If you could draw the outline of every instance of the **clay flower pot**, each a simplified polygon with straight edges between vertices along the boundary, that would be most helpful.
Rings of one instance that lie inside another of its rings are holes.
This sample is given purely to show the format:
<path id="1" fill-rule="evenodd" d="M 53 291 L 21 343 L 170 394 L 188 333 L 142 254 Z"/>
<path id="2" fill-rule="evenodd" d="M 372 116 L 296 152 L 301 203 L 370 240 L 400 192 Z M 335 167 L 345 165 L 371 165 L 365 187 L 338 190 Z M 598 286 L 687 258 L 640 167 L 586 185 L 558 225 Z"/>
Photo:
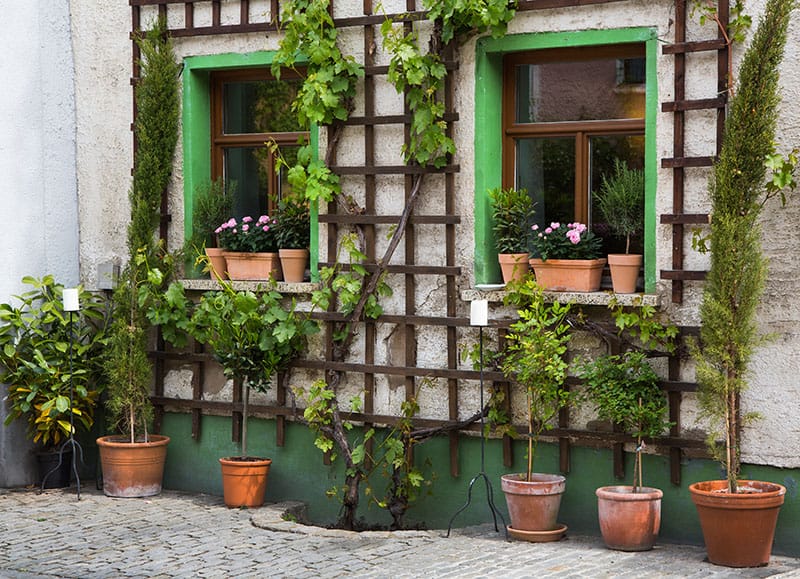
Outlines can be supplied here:
<path id="1" fill-rule="evenodd" d="M 709 561 L 715 564 L 731 567 L 759 567 L 769 563 L 778 513 L 784 501 L 786 489 L 783 485 L 767 482 L 740 480 L 738 493 L 728 493 L 726 480 L 698 482 L 690 485 L 689 490 L 699 516 Z"/>
<path id="2" fill-rule="evenodd" d="M 513 280 L 518 281 L 522 280 L 529 271 L 528 257 L 528 253 L 520 253 L 516 254 L 498 254 L 498 260 L 501 270 L 503 282 L 506 283 Z"/>
<path id="3" fill-rule="evenodd" d="M 625 551 L 642 551 L 652 549 L 660 529 L 662 490 L 641 486 L 635 494 L 632 486 L 620 485 L 597 488 L 596 493 L 598 500 L 598 516 L 602 536 L 607 547 L 611 549 Z"/>
<path id="4" fill-rule="evenodd" d="M 277 253 L 245 252 L 236 252 L 224 251 L 228 275 L 231 280 L 253 280 L 258 281 L 267 280 L 271 277 L 277 281 L 282 280 L 279 257 Z"/>
<path id="5" fill-rule="evenodd" d="M 224 503 L 230 508 L 248 507 L 259 507 L 263 504 L 269 471 L 271 463 L 271 459 L 251 457 L 231 457 L 219 459 L 222 471 Z"/>
<path id="6" fill-rule="evenodd" d="M 170 438 L 162 435 L 150 435 L 150 441 L 131 443 L 123 436 L 105 436 L 97 439 L 102 467 L 104 495 L 114 497 L 146 497 L 161 493 L 164 466 L 167 449 Z"/>
<path id="7" fill-rule="evenodd" d="M 599 290 L 602 277 L 602 272 L 606 262 L 605 258 L 590 260 L 550 259 L 543 261 L 537 258 L 532 258 L 529 262 L 535 273 L 537 283 L 546 290 L 557 291 L 592 292 Z"/>
<path id="8" fill-rule="evenodd" d="M 210 261 L 211 269 L 211 278 L 217 280 L 222 280 L 227 279 L 227 271 L 226 260 L 224 256 L 224 250 L 220 248 L 214 248 L 206 247 L 205 252 Z"/>
<path id="9" fill-rule="evenodd" d="M 640 270 L 644 257 L 640 254 L 608 254 L 608 260 L 612 281 L 613 289 L 615 293 L 635 293 Z"/>
<path id="10" fill-rule="evenodd" d="M 512 529 L 522 531 L 551 531 L 557 529 L 558 525 L 557 520 L 562 495 L 565 490 L 565 477 L 558 475 L 533 473 L 531 481 L 526 481 L 526 474 L 506 474 L 501 477 L 501 489 L 505 493 Z"/>
<path id="11" fill-rule="evenodd" d="M 309 249 L 279 249 L 279 255 L 284 281 L 290 283 L 299 283 L 304 281 L 305 275 L 305 271 L 309 256 Z"/>

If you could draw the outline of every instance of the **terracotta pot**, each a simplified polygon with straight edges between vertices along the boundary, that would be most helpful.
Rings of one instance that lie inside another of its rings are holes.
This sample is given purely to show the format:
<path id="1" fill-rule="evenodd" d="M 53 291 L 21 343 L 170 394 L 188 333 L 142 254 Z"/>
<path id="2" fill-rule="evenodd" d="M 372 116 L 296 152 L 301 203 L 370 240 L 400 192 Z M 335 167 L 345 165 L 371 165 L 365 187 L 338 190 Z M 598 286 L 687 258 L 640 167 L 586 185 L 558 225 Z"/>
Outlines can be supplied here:
<path id="1" fill-rule="evenodd" d="M 609 254 L 608 260 L 612 281 L 613 289 L 615 293 L 635 293 L 640 270 L 643 260 L 643 256 L 639 254 Z"/>
<path id="2" fill-rule="evenodd" d="M 544 261 L 536 259 L 530 259 L 530 263 L 534 270 L 537 283 L 546 290 L 559 291 L 591 292 L 599 289 L 602 277 L 603 268 L 606 262 L 605 258 L 593 260 L 572 260 L 550 259 Z"/>
<path id="3" fill-rule="evenodd" d="M 104 493 L 108 496 L 119 497 L 143 497 L 156 495 L 161 492 L 164 467 L 169 437 L 161 435 L 150 435 L 150 442 L 127 443 L 125 436 L 105 436 L 97 439 L 102 467 Z"/>
<path id="4" fill-rule="evenodd" d="M 267 280 L 271 277 L 277 281 L 282 280 L 279 257 L 277 253 L 261 253 L 235 252 L 225 251 L 224 254 L 226 261 L 228 277 L 232 280 L 253 280 L 258 281 Z"/>
<path id="5" fill-rule="evenodd" d="M 308 249 L 279 249 L 279 254 L 284 281 L 290 283 L 298 283 L 303 282 L 305 275 L 305 271 L 308 261 L 309 253 Z"/>
<path id="6" fill-rule="evenodd" d="M 505 494 L 512 528 L 521 531 L 548 531 L 555 530 L 558 526 L 557 519 L 562 495 L 565 490 L 565 477 L 558 475 L 533 473 L 531 481 L 526 481 L 526 474 L 506 474 L 501 477 L 501 489 Z"/>
<path id="7" fill-rule="evenodd" d="M 607 548 L 624 551 L 642 551 L 652 549 L 660 529 L 662 490 L 642 486 L 635 494 L 632 486 L 622 485 L 602 487 L 595 490 L 598 501 L 598 515 L 601 532 Z"/>
<path id="8" fill-rule="evenodd" d="M 518 281 L 522 280 L 529 271 L 528 260 L 528 253 L 519 253 L 517 254 L 498 254 L 498 261 L 500 265 L 503 281 L 505 284 L 513 280 Z"/>
<path id="9" fill-rule="evenodd" d="M 739 481 L 739 493 L 728 493 L 726 480 L 696 482 L 688 487 L 698 513 L 709 561 L 715 564 L 733 567 L 754 567 L 768 565 L 770 557 L 778 514 L 785 497 L 786 488 L 779 484 L 757 481 Z"/>
<path id="10" fill-rule="evenodd" d="M 258 507 L 263 504 L 269 470 L 272 460 L 268 459 L 252 457 L 230 457 L 219 459 L 222 471 L 224 503 L 230 508 L 248 507 Z"/>
<path id="11" fill-rule="evenodd" d="M 227 278 L 226 260 L 224 256 L 224 250 L 220 248 L 209 248 L 205 248 L 205 252 L 210 261 L 211 269 L 211 275 L 212 279 L 223 280 Z"/>

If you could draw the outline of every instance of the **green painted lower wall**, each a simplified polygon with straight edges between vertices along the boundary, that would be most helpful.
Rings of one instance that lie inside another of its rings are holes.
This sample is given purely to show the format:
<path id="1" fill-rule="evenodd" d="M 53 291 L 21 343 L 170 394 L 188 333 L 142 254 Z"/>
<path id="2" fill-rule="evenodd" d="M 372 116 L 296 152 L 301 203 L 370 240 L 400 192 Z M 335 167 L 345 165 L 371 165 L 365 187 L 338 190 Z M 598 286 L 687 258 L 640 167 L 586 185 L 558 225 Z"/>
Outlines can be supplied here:
<path id="1" fill-rule="evenodd" d="M 323 465 L 321 453 L 313 446 L 313 435 L 305 426 L 294 423 L 287 424 L 285 447 L 275 446 L 275 421 L 250 419 L 248 445 L 252 455 L 266 456 L 273 459 L 267 490 L 267 501 L 298 500 L 308 503 L 310 516 L 318 523 L 330 523 L 336 520 L 339 510 L 337 500 L 327 498 L 325 492 L 343 481 L 340 462 L 330 466 Z M 221 478 L 218 457 L 239 454 L 238 446 L 232 443 L 230 420 L 224 417 L 203 416 L 199 440 L 191 439 L 191 418 L 185 414 L 166 414 L 161 432 L 171 437 L 164 482 L 165 488 L 222 495 Z M 448 438 L 431 439 L 416 448 L 417 465 L 431 464 L 425 475 L 433 481 L 428 491 L 415 503 L 406 516 L 408 525 L 430 528 L 446 528 L 451 518 L 465 504 L 469 482 L 480 470 L 480 439 L 466 436 L 461 439 L 459 461 L 461 475 L 455 479 L 449 475 Z M 721 477 L 718 464 L 707 460 L 687 460 L 683 466 L 683 484 L 679 487 L 670 484 L 668 459 L 658 456 L 645 456 L 645 484 L 663 489 L 661 540 L 665 542 L 703 544 L 696 513 L 688 492 L 689 483 Z M 567 490 L 563 497 L 559 519 L 575 533 L 599 535 L 595 490 L 598 486 L 628 483 L 613 478 L 610 451 L 573 447 L 571 471 L 567 476 Z M 779 517 L 774 547 L 774 553 L 800 556 L 800 498 L 798 494 L 799 470 L 744 465 L 744 477 L 782 483 L 787 489 L 786 500 Z M 521 442 L 515 448 L 515 465 L 510 469 L 503 467 L 501 446 L 498 440 L 487 440 L 484 467 L 493 487 L 495 503 L 508 522 L 507 511 L 499 480 L 500 474 L 525 470 L 525 448 Z M 492 522 L 483 481 L 478 479 L 473 488 L 471 505 L 454 520 L 453 527 Z M 557 448 L 553 445 L 541 444 L 534 469 L 543 472 L 558 472 Z M 390 517 L 364 497 L 359 513 L 367 522 L 388 525 Z M 632 474 L 632 463 L 627 465 L 627 472 Z"/>

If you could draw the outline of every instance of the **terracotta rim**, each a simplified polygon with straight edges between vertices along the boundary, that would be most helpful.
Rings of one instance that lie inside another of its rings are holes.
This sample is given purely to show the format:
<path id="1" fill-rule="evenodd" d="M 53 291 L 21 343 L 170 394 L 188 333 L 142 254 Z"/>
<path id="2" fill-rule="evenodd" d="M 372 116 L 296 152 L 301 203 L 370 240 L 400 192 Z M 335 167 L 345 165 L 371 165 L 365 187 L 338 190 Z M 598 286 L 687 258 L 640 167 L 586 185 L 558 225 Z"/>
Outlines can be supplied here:
<path id="1" fill-rule="evenodd" d="M 609 486 L 601 487 L 596 489 L 596 496 L 601 499 L 622 502 L 629 502 L 659 500 L 663 497 L 663 493 L 660 489 L 649 487 L 640 487 L 638 492 L 634 493 L 632 485 L 617 485 L 615 486 Z"/>
<path id="2" fill-rule="evenodd" d="M 97 438 L 96 442 L 98 446 L 114 447 L 147 446 L 151 447 L 167 445 L 170 441 L 170 437 L 163 435 L 150 434 L 149 437 L 150 441 L 144 442 L 145 441 L 130 443 L 129 441 L 125 436 L 117 435 L 110 435 Z"/>

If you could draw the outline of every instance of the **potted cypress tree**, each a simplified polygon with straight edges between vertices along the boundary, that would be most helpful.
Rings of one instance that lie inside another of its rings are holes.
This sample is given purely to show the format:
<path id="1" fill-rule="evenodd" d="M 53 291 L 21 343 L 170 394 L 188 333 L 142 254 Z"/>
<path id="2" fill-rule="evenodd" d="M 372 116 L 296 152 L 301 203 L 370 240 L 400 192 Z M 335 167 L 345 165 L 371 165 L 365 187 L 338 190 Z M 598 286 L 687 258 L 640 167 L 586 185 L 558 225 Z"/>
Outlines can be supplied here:
<path id="1" fill-rule="evenodd" d="M 603 355 L 578 367 L 578 376 L 583 379 L 587 396 L 598 412 L 598 417 L 620 426 L 622 431 L 636 437 L 636 451 L 632 485 L 616 485 L 597 488 L 599 522 L 602 535 L 607 546 L 612 549 L 627 551 L 649 550 L 653 547 L 660 528 L 661 499 L 664 493 L 659 489 L 643 486 L 642 465 L 643 438 L 659 436 L 669 424 L 665 419 L 667 408 L 666 396 L 658 383 L 658 377 L 641 352 L 628 351 L 621 354 Z"/>
<path id="2" fill-rule="evenodd" d="M 600 212 L 614 235 L 625 238 L 625 254 L 608 254 L 608 260 L 614 293 L 634 293 L 643 259 L 641 254 L 630 254 L 631 236 L 642 231 L 644 226 L 644 202 L 645 184 L 643 170 L 631 170 L 623 160 L 614 159 L 614 173 L 609 177 L 603 176 L 601 189 L 595 196 Z"/>
<path id="3" fill-rule="evenodd" d="M 777 114 L 779 79 L 778 67 L 783 57 L 790 15 L 795 6 L 795 0 L 769 0 L 751 43 L 744 55 L 739 73 L 737 90 L 731 99 L 722 148 L 714 169 L 710 192 L 712 206 L 710 232 L 711 265 L 706 278 L 700 314 L 702 322 L 699 341 L 693 349 L 701 410 L 712 421 L 708 441 L 710 451 L 721 463 L 726 473 L 726 480 L 704 481 L 689 485 L 699 515 L 709 559 L 712 563 L 735 567 L 761 566 L 768 564 L 779 509 L 784 500 L 785 487 L 769 482 L 741 480 L 741 426 L 751 417 L 740 414 L 740 396 L 748 383 L 748 366 L 754 350 L 764 339 L 757 331 L 756 312 L 767 275 L 767 261 L 762 251 L 759 217 L 767 199 L 781 191 L 776 187 L 766 186 L 765 159 L 773 155 Z"/>
<path id="4" fill-rule="evenodd" d="M 545 303 L 543 289 L 531 278 L 527 278 L 520 284 L 514 284 L 506 299 L 507 303 L 517 306 L 519 319 L 511 325 L 501 369 L 508 378 L 522 385 L 525 389 L 528 434 L 527 470 L 523 473 L 502 475 L 501 487 L 506 496 L 511 522 L 509 531 L 513 536 L 534 542 L 558 540 L 567 528 L 556 521 L 566 481 L 565 476 L 534 472 L 534 459 L 540 435 L 553 427 L 552 421 L 558 416 L 559 411 L 573 403 L 574 396 L 565 385 L 568 363 L 565 358 L 570 335 L 567 320 L 571 305 L 557 302 Z"/>
<path id="5" fill-rule="evenodd" d="M 169 277 L 171 260 L 153 240 L 162 193 L 168 185 L 178 136 L 180 67 L 175 62 L 164 19 L 159 19 L 157 25 L 138 41 L 144 58 L 141 63 L 141 77 L 135 90 L 138 112 L 134 128 L 138 140 L 132 186 L 130 193 L 131 219 L 128 228 L 129 259 L 113 295 L 114 312 L 107 351 L 103 363 L 107 382 L 107 406 L 112 424 L 121 434 L 98 438 L 103 476 L 103 490 L 106 495 L 118 497 L 150 496 L 160 493 L 169 437 L 150 433 L 149 425 L 153 412 L 150 400 L 151 366 L 147 352 L 147 322 L 140 298 L 164 285 Z"/>
<path id="6" fill-rule="evenodd" d="M 489 198 L 492 206 L 493 228 L 495 243 L 504 283 L 513 280 L 521 280 L 528 271 L 528 240 L 531 222 L 534 212 L 534 203 L 526 189 L 510 189 L 497 188 L 489 191 Z"/>

